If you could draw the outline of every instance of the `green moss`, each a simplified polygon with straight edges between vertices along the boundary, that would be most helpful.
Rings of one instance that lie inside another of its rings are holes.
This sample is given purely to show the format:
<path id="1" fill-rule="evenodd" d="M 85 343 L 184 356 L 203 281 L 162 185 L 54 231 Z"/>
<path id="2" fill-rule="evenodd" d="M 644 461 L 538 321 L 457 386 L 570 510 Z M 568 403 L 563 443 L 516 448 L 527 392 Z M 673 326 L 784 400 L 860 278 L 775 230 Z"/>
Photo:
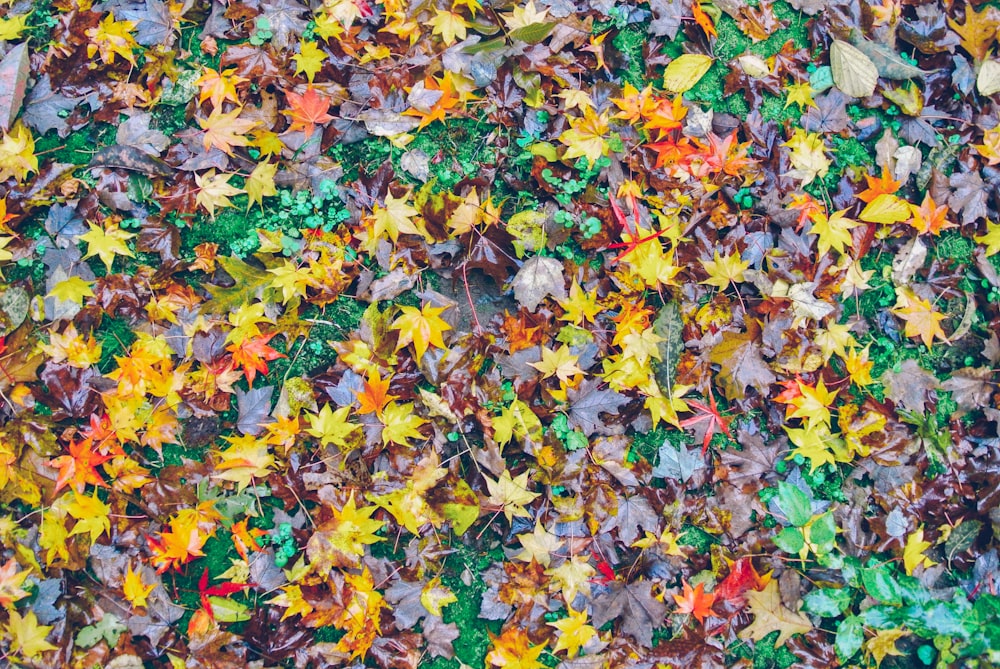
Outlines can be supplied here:
<path id="1" fill-rule="evenodd" d="M 483 119 L 454 118 L 448 120 L 447 125 L 436 121 L 415 134 L 414 140 L 407 146 L 405 150 L 420 150 L 431 158 L 430 171 L 431 178 L 436 180 L 440 190 L 451 191 L 460 180 L 477 175 L 484 165 L 496 163 L 496 152 L 481 139 L 490 135 L 498 129 Z M 403 174 L 399 161 L 404 151 L 395 150 L 391 155 L 396 173 Z M 440 153 L 441 159 L 435 163 L 434 159 Z"/>
<path id="2" fill-rule="evenodd" d="M 959 232 L 953 230 L 943 232 L 937 241 L 935 252 L 939 259 L 945 259 L 953 261 L 958 264 L 971 264 L 973 261 L 973 253 L 976 247 L 971 240 L 964 236 Z"/>
<path id="3" fill-rule="evenodd" d="M 115 128 L 108 124 L 94 122 L 79 130 L 69 133 L 66 138 L 60 138 L 55 131 L 50 131 L 41 136 L 36 138 L 35 154 L 45 154 L 46 159 L 53 162 L 70 163 L 76 165 L 85 165 L 89 163 L 95 152 L 101 148 L 114 144 Z"/>
<path id="4" fill-rule="evenodd" d="M 798 661 L 796 656 L 784 645 L 778 647 L 774 645 L 778 638 L 780 632 L 774 631 L 763 638 L 752 646 L 742 641 L 736 643 L 728 649 L 728 653 L 732 660 L 752 660 L 754 669 L 787 669 Z"/>
<path id="5" fill-rule="evenodd" d="M 364 165 L 366 173 L 370 173 L 392 155 L 393 145 L 386 138 L 371 137 L 363 141 L 348 144 L 342 143 L 337 143 L 329 150 L 329 154 L 332 159 L 340 164 L 344 172 L 342 181 L 347 182 L 356 181 L 359 175 L 360 167 Z"/>
<path id="6" fill-rule="evenodd" d="M 639 89 L 643 88 L 647 82 L 645 61 L 643 57 L 643 51 L 648 37 L 644 26 L 632 25 L 627 25 L 612 38 L 612 45 L 623 55 L 626 62 L 626 67 L 618 72 L 622 79 Z"/>
<path id="7" fill-rule="evenodd" d="M 683 525 L 683 532 L 677 541 L 681 545 L 690 546 L 696 549 L 697 553 L 703 553 L 707 554 L 711 547 L 719 542 L 716 538 L 709 534 L 699 527 L 688 524 Z"/>
<path id="8" fill-rule="evenodd" d="M 267 377 L 270 383 L 280 384 L 283 378 L 302 376 L 309 376 L 333 364 L 336 360 L 337 354 L 328 342 L 345 340 L 349 333 L 359 326 L 366 305 L 358 301 L 342 296 L 322 310 L 311 305 L 306 305 L 301 316 L 302 320 L 315 321 L 304 341 L 300 338 L 292 342 L 290 354 L 284 338 L 275 338 L 269 343 L 272 347 L 291 357 L 278 359 L 270 363 Z"/>
<path id="9" fill-rule="evenodd" d="M 242 258 L 252 254 L 259 246 L 259 240 L 256 231 L 262 225 L 264 216 L 259 208 L 252 208 L 245 213 L 240 207 L 220 210 L 214 219 L 202 216 L 194 220 L 189 229 L 182 232 L 182 254 L 193 255 L 193 249 L 200 244 L 207 242 L 219 243 L 221 255 L 234 255 Z"/>
<path id="10" fill-rule="evenodd" d="M 105 316 L 96 332 L 95 337 L 102 346 L 101 358 L 98 364 L 98 369 L 105 374 L 113 370 L 118 365 L 113 357 L 127 355 L 129 348 L 136 338 L 131 325 L 126 319 Z"/>

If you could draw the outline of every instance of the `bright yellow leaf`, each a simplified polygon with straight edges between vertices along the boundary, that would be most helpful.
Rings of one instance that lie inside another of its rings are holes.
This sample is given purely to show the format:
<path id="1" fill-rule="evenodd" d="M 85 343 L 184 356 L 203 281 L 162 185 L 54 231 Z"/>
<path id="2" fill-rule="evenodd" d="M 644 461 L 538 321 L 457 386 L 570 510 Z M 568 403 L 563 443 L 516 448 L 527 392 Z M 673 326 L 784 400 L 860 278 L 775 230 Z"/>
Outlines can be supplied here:
<path id="1" fill-rule="evenodd" d="M 255 203 L 262 207 L 262 198 L 276 195 L 277 191 L 274 179 L 277 171 L 277 163 L 262 162 L 257 164 L 249 176 L 246 180 L 244 187 L 249 199 L 247 207 L 248 210 Z"/>
<path id="2" fill-rule="evenodd" d="M 155 583 L 151 585 L 147 585 L 143 580 L 140 572 L 134 571 L 130 562 L 124 578 L 123 589 L 125 598 L 133 607 L 145 607 L 147 604 L 147 599 L 150 594 L 156 587 Z"/>
<path id="3" fill-rule="evenodd" d="M 306 432 L 320 440 L 321 444 L 325 446 L 331 444 L 346 452 L 350 450 L 356 445 L 353 440 L 349 443 L 347 438 L 353 433 L 361 429 L 361 425 L 349 422 L 348 417 L 351 407 L 345 406 L 332 411 L 329 404 L 325 404 L 318 414 L 306 414 L 310 425 Z"/>
<path id="4" fill-rule="evenodd" d="M 430 345 L 442 349 L 446 348 L 443 338 L 443 332 L 453 329 L 440 316 L 447 307 L 434 307 L 426 302 L 421 309 L 408 306 L 400 306 L 402 313 L 392 324 L 391 329 L 399 331 L 399 336 L 395 351 L 399 351 L 412 342 L 416 355 L 415 359 L 419 362 Z"/>
<path id="5" fill-rule="evenodd" d="M 586 608 L 578 612 L 567 606 L 567 617 L 548 624 L 561 632 L 558 638 L 557 643 L 552 652 L 557 653 L 562 650 L 566 651 L 568 658 L 574 658 L 578 655 L 581 648 L 597 635 L 597 630 L 587 623 Z"/>
<path id="6" fill-rule="evenodd" d="M 22 616 L 17 610 L 10 610 L 9 615 L 9 621 L 5 628 L 10 642 L 10 652 L 26 661 L 33 660 L 43 653 L 52 650 L 56 650 L 58 647 L 45 640 L 47 636 L 54 626 L 39 625 L 34 611 L 29 610 Z"/>
<path id="7" fill-rule="evenodd" d="M 233 174 L 216 174 L 214 169 L 210 169 L 203 175 L 195 175 L 195 181 L 199 188 L 196 198 L 196 203 L 206 209 L 211 217 L 215 218 L 216 208 L 227 208 L 236 206 L 228 198 L 247 192 L 228 183 Z"/>
<path id="8" fill-rule="evenodd" d="M 116 54 L 133 65 L 138 65 L 133 51 L 139 47 L 132 34 L 137 24 L 131 21 L 116 21 L 113 14 L 109 12 L 97 27 L 88 29 L 84 32 L 90 40 L 87 49 L 87 56 L 92 59 L 95 54 L 99 54 L 102 62 L 106 64 L 114 64 Z"/>
<path id="9" fill-rule="evenodd" d="M 135 257 L 133 252 L 129 248 L 126 242 L 137 235 L 124 231 L 114 223 L 108 222 L 107 227 L 103 228 L 93 223 L 88 223 L 90 231 L 80 236 L 80 240 L 88 243 L 88 250 L 83 258 L 87 258 L 98 255 L 106 267 L 110 274 L 115 256 Z"/>
<path id="10" fill-rule="evenodd" d="M 523 507 L 541 495 L 527 491 L 529 472 L 525 472 L 512 479 L 509 470 L 505 469 L 496 482 L 492 481 L 489 477 L 484 477 L 490 494 L 486 501 L 501 510 L 509 522 L 514 516 L 523 517 L 530 517 L 529 512 Z"/>
<path id="11" fill-rule="evenodd" d="M 731 283 L 739 283 L 744 281 L 744 272 L 749 269 L 750 263 L 742 261 L 740 253 L 729 254 L 721 257 L 717 248 L 714 252 L 714 257 L 712 261 L 699 260 L 705 270 L 709 274 L 709 278 L 699 283 L 724 289 Z"/>
<path id="12" fill-rule="evenodd" d="M 924 555 L 924 552 L 934 544 L 924 540 L 924 532 L 922 526 L 908 535 L 903 554 L 906 573 L 911 576 L 916 567 L 922 565 L 925 569 L 929 568 L 937 563 Z"/>
<path id="13" fill-rule="evenodd" d="M 305 73 L 310 84 L 313 83 L 315 75 L 322 69 L 323 63 L 328 57 L 326 53 L 320 48 L 316 42 L 306 40 L 302 40 L 300 47 L 300 53 L 293 55 L 292 58 L 296 64 L 296 74 Z"/>

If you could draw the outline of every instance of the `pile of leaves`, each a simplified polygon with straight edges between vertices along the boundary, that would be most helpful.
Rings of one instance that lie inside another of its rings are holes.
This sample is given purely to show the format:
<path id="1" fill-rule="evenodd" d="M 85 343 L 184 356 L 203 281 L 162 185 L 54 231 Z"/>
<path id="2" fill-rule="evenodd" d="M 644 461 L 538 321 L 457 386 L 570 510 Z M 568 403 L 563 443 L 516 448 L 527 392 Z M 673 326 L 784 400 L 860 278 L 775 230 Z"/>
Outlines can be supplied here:
<path id="1" fill-rule="evenodd" d="M 776 0 L 528 0 L 323 0 L 8 0 L 0 10 L 0 493 L 0 664 L 43 667 L 379 667 L 383 669 L 671 667 L 993 666 L 1000 661 L 998 380 L 1000 312 L 1000 10 L 986 2 Z"/>

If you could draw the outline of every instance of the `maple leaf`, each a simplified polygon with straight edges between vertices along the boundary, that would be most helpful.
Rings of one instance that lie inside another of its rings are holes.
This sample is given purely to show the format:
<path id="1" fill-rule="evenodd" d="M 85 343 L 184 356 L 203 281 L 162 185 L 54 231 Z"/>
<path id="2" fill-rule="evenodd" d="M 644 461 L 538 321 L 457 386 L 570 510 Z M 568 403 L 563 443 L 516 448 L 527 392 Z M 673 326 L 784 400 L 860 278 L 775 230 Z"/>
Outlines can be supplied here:
<path id="1" fill-rule="evenodd" d="M 763 392 L 776 378 L 762 358 L 757 340 L 760 332 L 760 325 L 752 319 L 746 322 L 746 333 L 724 332 L 722 341 L 712 349 L 709 355 L 711 362 L 721 365 L 717 378 L 721 383 L 727 400 L 739 399 L 743 397 L 747 386 L 752 386 Z"/>
<path id="2" fill-rule="evenodd" d="M 63 487 L 70 485 L 78 493 L 83 493 L 87 483 L 97 486 L 108 487 L 103 478 L 96 468 L 112 458 L 112 454 L 103 455 L 96 452 L 94 444 L 90 438 L 77 441 L 71 441 L 69 447 L 69 455 L 63 455 L 48 461 L 48 466 L 58 468 L 60 473 L 57 478 L 54 492 L 58 493 Z"/>
<path id="3" fill-rule="evenodd" d="M 116 224 L 109 221 L 105 229 L 93 223 L 89 223 L 89 231 L 78 238 L 88 243 L 88 250 L 83 258 L 87 258 L 98 255 L 106 267 L 110 274 L 115 255 L 119 255 L 135 258 L 134 254 L 126 244 L 127 240 L 134 238 L 135 234 L 124 231 Z"/>
<path id="4" fill-rule="evenodd" d="M 897 628 L 893 629 L 878 630 L 873 638 L 867 640 L 864 645 L 866 652 L 871 655 L 876 662 L 876 667 L 880 667 L 881 663 L 887 655 L 902 656 L 905 654 L 896 647 L 896 641 L 909 633 L 905 631 Z"/>
<path id="5" fill-rule="evenodd" d="M 263 198 L 277 195 L 277 189 L 275 183 L 275 177 L 278 167 L 277 163 L 260 162 L 256 165 L 245 182 L 244 188 L 248 196 L 248 210 L 255 202 L 263 208 Z"/>
<path id="6" fill-rule="evenodd" d="M 580 326 L 584 321 L 594 324 L 594 318 L 603 311 L 603 307 L 598 304 L 596 295 L 583 289 L 575 279 L 569 291 L 568 298 L 559 302 L 560 306 L 566 311 L 559 319 Z"/>
<path id="7" fill-rule="evenodd" d="M 772 632 L 779 631 L 779 635 L 774 644 L 775 647 L 782 646 L 793 634 L 804 634 L 813 629 L 811 622 L 804 614 L 790 610 L 782 604 L 777 580 L 771 579 L 761 592 L 752 591 L 745 594 L 754 619 L 751 624 L 739 632 L 738 636 L 743 639 L 761 640 Z"/>
<path id="8" fill-rule="evenodd" d="M 256 478 L 265 479 L 271 472 L 274 465 L 274 457 L 270 452 L 268 442 L 259 440 L 253 435 L 247 434 L 239 437 L 227 437 L 230 446 L 224 450 L 215 452 L 220 459 L 215 466 L 215 472 L 211 477 L 237 483 L 238 491 L 242 491 Z"/>
<path id="9" fill-rule="evenodd" d="M 680 422 L 681 429 L 703 422 L 708 421 L 703 441 L 702 456 L 706 453 L 712 436 L 718 427 L 727 437 L 732 438 L 728 420 L 721 415 L 714 397 L 714 393 L 709 390 L 709 405 L 707 406 L 700 402 L 689 400 L 685 401 L 688 406 L 697 410 L 701 413 Z"/>
<path id="10" fill-rule="evenodd" d="M 770 572 L 762 576 L 756 570 L 750 557 L 743 557 L 734 561 L 727 559 L 730 569 L 730 573 L 717 587 L 714 594 L 717 600 L 733 603 L 741 607 L 745 604 L 745 593 L 749 590 L 761 591 L 769 582 L 771 577 Z"/>
<path id="11" fill-rule="evenodd" d="M 787 94 L 787 98 L 784 107 L 786 108 L 792 104 L 796 104 L 801 112 L 809 107 L 819 108 L 812 96 L 814 90 L 809 82 L 806 82 L 791 84 L 785 87 Z"/>
<path id="12" fill-rule="evenodd" d="M 290 90 L 284 91 L 290 108 L 281 112 L 290 119 L 289 131 L 302 130 L 307 140 L 313 133 L 316 126 L 325 124 L 334 119 L 328 112 L 332 102 L 330 98 L 317 92 L 313 86 L 309 85 L 304 94 L 298 94 Z"/>
<path id="13" fill-rule="evenodd" d="M 693 590 L 685 578 L 683 582 L 683 593 L 673 597 L 678 606 L 677 612 L 683 614 L 691 614 L 703 625 L 706 617 L 714 614 L 712 606 L 716 598 L 716 594 L 704 592 L 704 583 L 698 583 Z"/>
<path id="14" fill-rule="evenodd" d="M 298 615 L 306 617 L 314 610 L 312 605 L 304 598 L 300 585 L 296 584 L 289 584 L 281 587 L 282 593 L 267 601 L 267 603 L 283 607 L 285 611 L 282 615 L 281 620 L 283 621 L 291 616 Z"/>
<path id="15" fill-rule="evenodd" d="M 948 205 L 937 206 L 929 192 L 925 196 L 920 206 L 909 205 L 912 218 L 908 223 L 921 234 L 929 232 L 934 235 L 939 235 L 942 230 L 957 226 L 948 220 L 947 214 L 948 210 Z"/>
<path id="16" fill-rule="evenodd" d="M 607 585 L 607 590 L 593 599 L 593 625 L 599 629 L 610 620 L 621 617 L 622 621 L 621 631 L 633 637 L 644 648 L 652 645 L 653 629 L 661 626 L 667 611 L 667 606 L 653 595 L 650 581 L 637 581 L 627 584 L 617 580 Z"/>
<path id="17" fill-rule="evenodd" d="M 716 248 L 712 261 L 699 260 L 705 270 L 709 274 L 709 278 L 699 283 L 714 286 L 724 290 L 731 283 L 739 283 L 744 281 L 744 272 L 749 269 L 750 263 L 742 261 L 739 252 L 722 257 Z"/>
<path id="18" fill-rule="evenodd" d="M 398 397 L 388 394 L 391 379 L 387 376 L 384 380 L 375 370 L 363 381 L 363 390 L 356 394 L 360 405 L 358 409 L 359 414 L 375 413 L 378 418 L 382 419 L 384 407 L 391 401 Z"/>
<path id="19" fill-rule="evenodd" d="M 102 62 L 106 64 L 114 64 L 116 55 L 121 57 L 136 67 L 137 63 L 133 51 L 139 47 L 132 34 L 136 26 L 134 22 L 125 20 L 116 21 L 113 13 L 109 12 L 102 20 L 97 27 L 87 29 L 84 34 L 91 40 L 87 47 L 87 56 L 92 59 L 95 54 L 99 54 Z"/>
<path id="20" fill-rule="evenodd" d="M 210 597 L 223 597 L 233 594 L 249 587 L 255 587 L 256 584 L 248 583 L 235 583 L 231 582 L 210 586 L 208 585 L 209 579 L 209 574 L 208 567 L 205 568 L 198 582 L 198 590 L 200 602 L 202 607 L 209 617 L 214 619 L 214 613 Z"/>
<path id="21" fill-rule="evenodd" d="M 810 473 L 814 473 L 816 469 L 824 464 L 833 464 L 839 461 L 850 461 L 850 456 L 845 449 L 843 440 L 832 433 L 828 424 L 822 423 L 815 426 L 802 429 L 784 428 L 790 440 L 795 446 L 786 459 L 791 459 L 797 456 L 808 458 L 810 462 Z"/>
<path id="22" fill-rule="evenodd" d="M 207 210 L 210 216 L 214 219 L 216 208 L 227 208 L 236 206 L 230 201 L 229 197 L 241 194 L 246 191 L 229 184 L 229 179 L 234 175 L 230 174 L 216 174 L 214 169 L 208 171 L 203 175 L 195 175 L 195 180 L 198 187 L 196 202 Z"/>
<path id="23" fill-rule="evenodd" d="M 893 195 L 900 189 L 901 182 L 894 180 L 889 171 L 883 168 L 880 177 L 876 177 L 870 174 L 865 175 L 867 187 L 864 191 L 858 193 L 857 198 L 866 203 L 870 204 L 882 195 Z"/>
<path id="24" fill-rule="evenodd" d="M 543 373 L 543 379 L 555 376 L 564 384 L 570 384 L 574 378 L 585 373 L 577 366 L 578 357 L 570 353 L 569 347 L 564 344 L 557 349 L 553 350 L 543 346 L 541 352 L 542 357 L 541 362 L 528 364 Z"/>
<path id="25" fill-rule="evenodd" d="M 456 42 L 456 38 L 462 40 L 466 39 L 467 33 L 467 29 L 471 24 L 460 14 L 450 11 L 435 9 L 435 15 L 425 23 L 432 27 L 432 34 L 441 36 L 445 46 L 450 46 Z"/>
<path id="26" fill-rule="evenodd" d="M 11 41 L 19 39 L 23 31 L 27 29 L 27 20 L 30 14 L 10 15 L 0 20 L 0 40 L 7 41 Z"/>
<path id="27" fill-rule="evenodd" d="M 950 26 L 959 36 L 961 45 L 977 62 L 981 62 L 987 58 L 991 46 L 997 33 L 1000 20 L 1000 15 L 995 7 L 987 6 L 980 11 L 976 11 L 971 5 L 965 8 L 964 23 L 960 23 L 948 16 L 948 22 Z"/>
<path id="28" fill-rule="evenodd" d="M 229 112 L 223 113 L 220 107 L 216 107 L 207 118 L 197 118 L 198 123 L 204 132 L 203 143 L 206 150 L 215 147 L 231 156 L 233 147 L 244 147 L 249 145 L 250 141 L 246 135 L 258 126 L 258 121 L 238 118 L 243 111 L 243 107 L 237 107 Z"/>
<path id="29" fill-rule="evenodd" d="M 579 653 L 581 648 L 585 646 L 589 641 L 597 636 L 597 629 L 587 623 L 587 610 L 575 611 L 571 606 L 567 606 L 567 616 L 554 622 L 547 623 L 561 632 L 553 649 L 553 654 L 565 649 L 568 658 L 575 658 Z"/>
<path id="30" fill-rule="evenodd" d="M 293 55 L 292 58 L 296 64 L 295 74 L 305 73 L 310 84 L 313 82 L 315 76 L 322 68 L 322 63 L 328 58 L 327 54 L 318 46 L 317 42 L 307 40 L 303 40 L 300 44 L 300 53 Z"/>
<path id="31" fill-rule="evenodd" d="M 27 661 L 32 661 L 44 652 L 57 649 L 57 646 L 47 642 L 46 638 L 54 627 L 47 625 L 39 625 L 35 612 L 30 610 L 26 612 L 23 617 L 17 610 L 10 610 L 8 623 L 5 627 L 10 645 L 10 652 Z"/>
<path id="32" fill-rule="evenodd" d="M 416 360 L 420 361 L 430 345 L 442 349 L 446 348 L 442 336 L 445 331 L 453 329 L 440 316 L 448 307 L 434 307 L 429 303 L 425 303 L 421 309 L 408 306 L 400 306 L 402 314 L 393 321 L 391 329 L 399 331 L 399 337 L 395 350 L 398 351 L 412 342 L 416 355 Z"/>
<path id="33" fill-rule="evenodd" d="M 199 105 L 207 100 L 211 100 L 213 108 L 220 108 L 225 100 L 240 106 L 240 101 L 236 89 L 238 85 L 248 82 L 249 80 L 235 74 L 237 68 L 230 68 L 218 71 L 206 66 L 201 75 L 194 83 L 199 89 Z"/>
<path id="34" fill-rule="evenodd" d="M 323 446 L 333 444 L 343 451 L 348 452 L 354 448 L 354 444 L 347 441 L 347 437 L 361 428 L 361 425 L 349 422 L 347 418 L 351 407 L 342 407 L 333 412 L 329 404 L 325 404 L 318 414 L 308 414 L 307 417 L 311 427 L 305 431 L 318 439 Z"/>
<path id="35" fill-rule="evenodd" d="M 406 446 L 410 446 L 410 439 L 422 440 L 426 438 L 417 429 L 428 422 L 414 412 L 414 407 L 412 403 L 402 403 L 390 402 L 384 408 L 380 419 L 383 423 L 382 438 L 383 444 L 395 443 Z"/>
<path id="36" fill-rule="evenodd" d="M 159 539 L 147 535 L 147 543 L 152 554 L 151 563 L 156 567 L 157 573 L 161 574 L 172 567 L 178 569 L 192 560 L 204 555 L 202 549 L 207 540 L 216 533 L 215 523 L 221 517 L 215 509 L 215 501 L 208 500 L 193 508 L 182 509 L 169 520 L 169 530 L 162 532 Z"/>
<path id="37" fill-rule="evenodd" d="M 252 385 L 257 373 L 268 374 L 269 370 L 267 362 L 288 356 L 277 351 L 267 344 L 277 333 L 272 333 L 243 339 L 225 348 L 232 354 L 234 364 L 243 368 L 248 384 Z"/>
<path id="38" fill-rule="evenodd" d="M 341 567 L 352 568 L 358 566 L 360 557 L 364 554 L 365 546 L 383 541 L 384 538 L 374 534 L 384 526 L 384 522 L 370 519 L 372 515 L 380 507 L 372 506 L 357 508 L 353 490 L 346 504 L 340 510 L 335 507 L 330 508 L 333 518 L 320 525 L 309 540 L 306 549 L 307 554 L 314 568 L 320 573 L 332 567 Z"/>
<path id="39" fill-rule="evenodd" d="M 13 177 L 19 182 L 23 182 L 29 172 L 37 173 L 39 168 L 38 160 L 34 153 L 35 146 L 34 139 L 31 133 L 19 120 L 8 135 L 6 129 L 3 133 L 3 137 L 0 141 L 0 180 L 5 180 Z"/>
<path id="40" fill-rule="evenodd" d="M 817 178 L 825 177 L 832 162 L 825 155 L 826 148 L 821 135 L 808 132 L 801 128 L 796 128 L 791 138 L 781 145 L 791 149 L 789 158 L 793 168 L 789 175 L 802 180 L 802 186 L 807 185 Z"/>
<path id="41" fill-rule="evenodd" d="M 505 469 L 495 483 L 486 476 L 485 481 L 490 494 L 486 501 L 503 513 L 509 523 L 514 516 L 523 517 L 530 517 L 530 513 L 523 507 L 540 496 L 538 493 L 533 493 L 527 490 L 529 472 L 524 472 L 515 478 L 511 477 L 509 470 Z"/>
<path id="42" fill-rule="evenodd" d="M 65 506 L 67 513 L 77 520 L 69 536 L 86 533 L 90 533 L 90 545 L 94 543 L 100 535 L 106 532 L 110 533 L 110 525 L 109 514 L 111 509 L 110 505 L 106 504 L 99 499 L 95 490 L 93 496 L 86 496 L 74 491 L 72 500 Z"/>
<path id="43" fill-rule="evenodd" d="M 537 520 L 533 532 L 516 535 L 522 546 L 522 551 L 513 557 L 526 562 L 535 561 L 544 567 L 548 568 L 551 562 L 551 554 L 559 549 L 564 543 L 549 531 Z"/>
<path id="44" fill-rule="evenodd" d="M 600 157 L 607 154 L 608 149 L 607 142 L 604 138 L 608 131 L 608 118 L 606 113 L 599 114 L 592 108 L 586 108 L 582 117 L 566 117 L 571 129 L 562 132 L 558 140 L 568 147 L 563 157 L 568 160 L 580 157 L 586 157 L 590 166 Z"/>
<path id="45" fill-rule="evenodd" d="M 841 210 L 828 217 L 823 212 L 816 212 L 811 216 L 813 223 L 810 233 L 818 236 L 817 245 L 817 251 L 820 256 L 824 255 L 833 247 L 839 254 L 843 254 L 845 247 L 849 247 L 853 244 L 850 231 L 859 226 L 857 222 L 845 216 L 846 210 Z"/>
<path id="46" fill-rule="evenodd" d="M 139 608 L 147 606 L 147 599 L 150 594 L 155 588 L 157 584 L 147 585 L 143 580 L 140 572 L 134 571 L 130 561 L 123 582 L 123 592 L 125 599 L 134 607 Z"/>
<path id="47" fill-rule="evenodd" d="M 541 669 L 545 666 L 539 659 L 540 655 L 546 650 L 546 644 L 531 646 L 526 631 L 519 627 L 513 626 L 507 629 L 499 636 L 493 636 L 492 632 L 488 633 L 492 643 L 492 647 L 485 659 L 487 664 L 506 669 Z"/>
<path id="48" fill-rule="evenodd" d="M 923 528 L 922 526 L 908 535 L 903 551 L 904 565 L 907 575 L 912 575 L 917 566 L 923 566 L 926 570 L 937 563 L 924 555 L 924 551 L 932 546 L 931 542 L 925 541 Z"/>
<path id="49" fill-rule="evenodd" d="M 29 593 L 20 587 L 30 573 L 30 569 L 18 572 L 18 564 L 12 556 L 0 568 L 0 607 L 11 611 L 13 603 L 29 595 Z"/>
<path id="50" fill-rule="evenodd" d="M 986 245 L 985 254 L 987 258 L 1000 252 L 1000 223 L 995 223 L 991 221 L 987 221 L 986 233 L 980 236 L 976 236 L 973 238 L 977 243 Z"/>
<path id="51" fill-rule="evenodd" d="M 941 321 L 948 317 L 936 311 L 928 300 L 919 298 L 907 289 L 900 289 L 897 298 L 897 303 L 890 311 L 905 321 L 904 335 L 908 337 L 919 336 L 927 348 L 931 350 L 933 339 L 938 338 L 948 344 L 948 339 L 940 325 Z"/>
<path id="52" fill-rule="evenodd" d="M 400 234 L 410 234 L 426 236 L 426 231 L 419 219 L 419 212 L 407 203 L 410 195 L 409 192 L 398 198 L 389 193 L 384 197 L 384 206 L 376 204 L 373 210 L 372 218 L 373 222 L 372 238 L 377 240 L 387 233 L 395 244 Z"/>

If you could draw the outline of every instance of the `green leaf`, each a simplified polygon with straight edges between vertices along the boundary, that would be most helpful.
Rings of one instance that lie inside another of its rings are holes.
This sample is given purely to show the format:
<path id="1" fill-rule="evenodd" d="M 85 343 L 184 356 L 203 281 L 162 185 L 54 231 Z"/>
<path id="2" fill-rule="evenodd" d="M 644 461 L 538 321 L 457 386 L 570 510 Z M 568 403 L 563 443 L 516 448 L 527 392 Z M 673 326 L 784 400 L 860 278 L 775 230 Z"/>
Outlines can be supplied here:
<path id="1" fill-rule="evenodd" d="M 810 538 L 811 542 L 824 547 L 824 552 L 832 550 L 836 535 L 837 528 L 832 512 L 827 512 L 815 519 L 810 526 Z"/>
<path id="2" fill-rule="evenodd" d="M 861 619 L 856 616 L 848 616 L 838 625 L 835 643 L 835 647 L 838 657 L 845 662 L 860 650 L 864 639 L 864 629 Z"/>
<path id="3" fill-rule="evenodd" d="M 220 622 L 239 622 L 249 620 L 251 617 L 248 606 L 228 598 L 214 596 L 210 596 L 209 599 L 215 619 Z"/>
<path id="4" fill-rule="evenodd" d="M 863 585 L 868 594 L 880 602 L 897 606 L 902 605 L 902 592 L 899 584 L 893 576 L 887 566 L 863 569 L 861 575 Z"/>
<path id="5" fill-rule="evenodd" d="M 109 647 L 114 648 L 117 644 L 119 636 L 128 628 L 114 614 L 106 613 L 101 620 L 93 624 L 81 628 L 75 639 L 75 646 L 83 648 L 89 648 L 95 646 L 102 638 L 107 642 Z"/>
<path id="6" fill-rule="evenodd" d="M 218 262 L 225 271 L 235 282 L 231 287 L 225 288 L 209 284 L 205 286 L 214 298 L 206 302 L 202 311 L 207 314 L 227 314 L 237 311 L 239 307 L 253 302 L 265 286 L 269 284 L 273 276 L 266 271 L 255 267 L 236 257 L 223 257 L 217 258 Z"/>
<path id="7" fill-rule="evenodd" d="M 534 23 L 515 30 L 511 31 L 509 35 L 511 39 L 525 42 L 529 44 L 535 44 L 545 39 L 557 24 L 557 22 L 549 22 L 545 23 Z"/>
<path id="8" fill-rule="evenodd" d="M 780 549 L 791 554 L 797 554 L 805 545 L 803 534 L 798 528 L 786 527 L 774 537 L 774 544 Z"/>
<path id="9" fill-rule="evenodd" d="M 804 527 L 812 517 L 812 508 L 811 501 L 807 495 L 796 486 L 783 482 L 779 482 L 777 501 L 779 507 L 791 524 L 796 527 Z"/>
<path id="10" fill-rule="evenodd" d="M 968 549 L 973 543 L 979 534 L 983 526 L 981 521 L 975 520 L 966 520 L 953 528 L 945 544 L 945 557 L 950 564 L 954 557 Z"/>
<path id="11" fill-rule="evenodd" d="M 853 597 L 852 591 L 847 588 L 822 588 L 811 591 L 803 598 L 803 609 L 808 613 L 825 617 L 837 617 L 844 613 L 850 605 Z"/>

